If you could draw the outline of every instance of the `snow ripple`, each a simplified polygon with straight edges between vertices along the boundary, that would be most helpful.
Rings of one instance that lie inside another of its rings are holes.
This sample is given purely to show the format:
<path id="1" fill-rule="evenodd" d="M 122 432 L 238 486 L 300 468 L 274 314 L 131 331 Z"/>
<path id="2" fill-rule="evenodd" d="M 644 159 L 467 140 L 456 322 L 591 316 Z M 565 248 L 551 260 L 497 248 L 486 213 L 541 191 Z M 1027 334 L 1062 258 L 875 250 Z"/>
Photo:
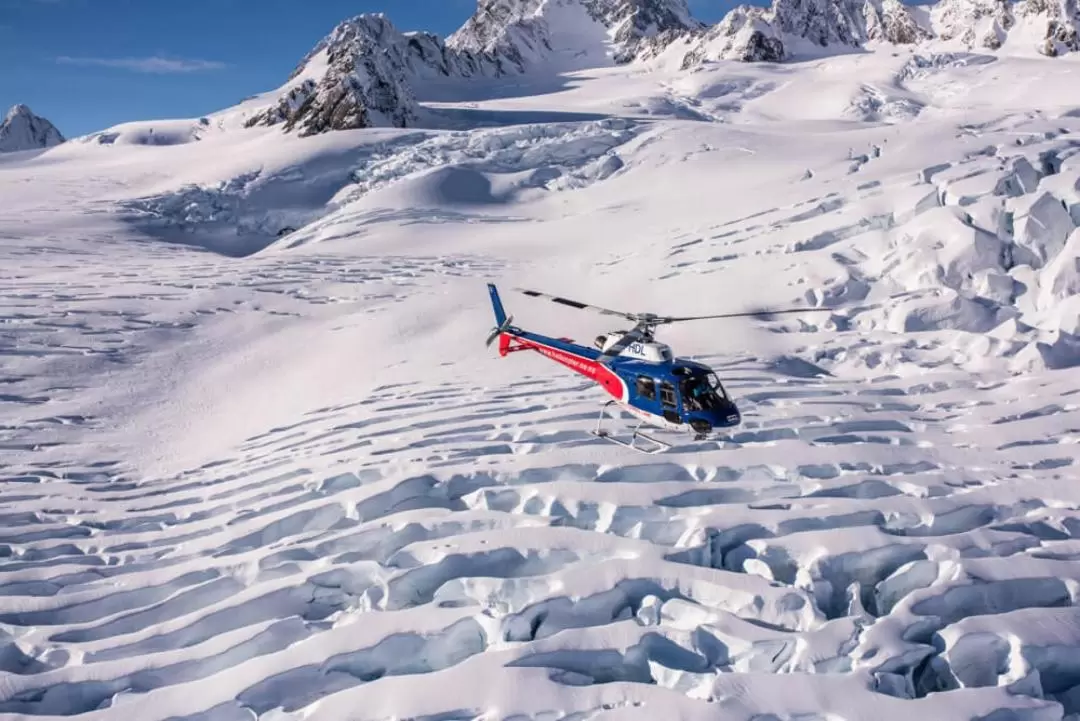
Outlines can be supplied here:
<path id="1" fill-rule="evenodd" d="M 700 465 L 702 444 L 683 445 L 661 462 L 605 466 L 594 463 L 601 442 L 585 433 L 592 420 L 574 382 L 531 377 L 504 391 L 457 381 L 436 389 L 384 386 L 363 402 L 315 410 L 300 422 L 252 437 L 233 459 L 172 478 L 131 484 L 104 468 L 93 474 L 25 472 L 18 499 L 1 499 L 0 621 L 5 679 L 0 712 L 34 716 L 80 716 L 121 704 L 140 718 L 238 718 L 245 708 L 262 715 L 352 707 L 364 718 L 383 718 L 392 678 L 425 674 L 438 685 L 489 674 L 545 674 L 549 685 L 598 691 L 516 702 L 522 713 L 554 704 L 583 714 L 612 696 L 642 704 L 662 693 L 707 700 L 738 718 L 796 713 L 790 691 L 813 675 L 818 691 L 849 697 L 838 710 L 880 696 L 882 718 L 901 718 L 911 711 L 889 700 L 931 698 L 940 712 L 952 694 L 983 694 L 967 703 L 1016 708 L 1017 718 L 1051 718 L 1030 696 L 1056 699 L 1071 713 L 1080 679 L 1057 632 L 1032 636 L 1023 616 L 1045 609 L 1068 630 L 1080 580 L 1080 499 L 1071 480 L 1080 445 L 1044 446 L 1040 423 L 1077 413 L 1075 406 L 1036 407 L 1028 394 L 1004 385 L 993 391 L 998 403 L 968 410 L 962 426 L 948 408 L 964 397 L 962 383 L 936 388 L 883 380 L 870 395 L 840 379 L 787 379 L 799 405 L 754 388 L 784 383 L 767 369 L 748 364 L 729 369 L 748 424 L 722 447 L 739 450 L 728 466 Z M 457 687 L 464 719 L 483 715 L 485 691 Z M 791 444 L 803 445 L 804 465 L 784 469 L 773 462 Z M 732 694 L 733 683 L 759 688 L 751 708 Z M 319 474 L 304 467 L 329 457 L 339 470 Z M 407 704 L 421 718 L 436 701 L 420 697 Z M 979 625 L 989 615 L 1016 619 L 1016 633 L 1007 625 Z M 432 470 L 412 475 L 394 469 L 418 460 Z M 829 460 L 837 442 L 847 449 L 844 463 Z M 980 428 L 997 421 L 993 444 Z M 907 404 L 882 404 L 895 391 Z M 557 467 L 530 460 L 559 457 Z M 1027 696 L 1006 696 L 1021 683 Z"/>

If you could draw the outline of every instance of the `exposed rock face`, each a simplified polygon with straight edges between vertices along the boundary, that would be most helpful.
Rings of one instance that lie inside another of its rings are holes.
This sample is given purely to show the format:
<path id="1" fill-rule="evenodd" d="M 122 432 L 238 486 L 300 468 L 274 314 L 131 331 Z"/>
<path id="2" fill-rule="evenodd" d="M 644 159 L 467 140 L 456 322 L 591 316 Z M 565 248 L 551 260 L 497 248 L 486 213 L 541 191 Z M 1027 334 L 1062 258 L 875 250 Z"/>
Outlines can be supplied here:
<path id="1" fill-rule="evenodd" d="M 447 46 L 458 53 L 485 53 L 502 59 L 521 71 L 528 63 L 529 59 L 541 57 L 550 47 L 550 39 L 547 25 L 539 12 L 544 4 L 542 0 L 480 0 L 477 12 L 456 32 L 447 39 Z"/>
<path id="2" fill-rule="evenodd" d="M 623 0 L 614 4 L 607 0 L 586 0 L 586 7 L 608 28 L 612 30 L 612 38 L 618 49 L 614 57 L 616 63 L 630 62 L 644 53 L 651 53 L 664 46 L 679 34 L 704 30 L 706 26 L 692 17 L 684 0 Z"/>
<path id="3" fill-rule="evenodd" d="M 507 62 L 506 58 L 483 53 L 475 53 L 453 50 L 440 38 L 432 33 L 417 32 L 403 34 L 404 48 L 399 44 L 392 47 L 391 52 L 405 67 L 407 74 L 411 77 L 454 77 L 497 76 L 517 72 L 519 68 Z"/>
<path id="4" fill-rule="evenodd" d="M 717 25 L 701 34 L 683 61 L 683 67 L 690 67 L 706 60 L 727 60 L 776 62 L 791 57 L 787 47 L 792 41 L 807 41 L 823 48 L 832 47 L 857 48 L 869 41 L 880 41 L 897 44 L 913 44 L 930 36 L 929 32 L 918 24 L 908 8 L 898 0 L 775 0 L 769 9 L 743 6 L 735 8 Z"/>
<path id="5" fill-rule="evenodd" d="M 630 62 L 654 50 L 657 42 L 664 43 L 684 33 L 703 30 L 705 26 L 692 17 L 684 0 L 479 0 L 477 11 L 462 28 L 448 38 L 447 45 L 458 51 L 487 54 L 505 59 L 523 69 L 532 62 L 543 59 L 552 52 L 556 37 L 567 35 L 605 39 L 611 46 L 611 60 L 617 64 Z M 593 33 L 581 26 L 581 21 L 594 24 Z"/>
<path id="6" fill-rule="evenodd" d="M 36 115 L 26 105 L 16 104 L 8 111 L 0 125 L 0 152 L 12 152 L 52 147 L 66 141 L 54 125 L 46 119 Z"/>
<path id="7" fill-rule="evenodd" d="M 667 52 L 682 52 L 681 65 L 685 70 L 708 61 L 778 62 L 792 58 L 792 49 L 809 43 L 820 48 L 856 49 L 871 43 L 914 45 L 932 37 L 957 41 L 971 49 L 999 49 L 1018 22 L 1037 29 L 1043 38 L 1037 49 L 1048 57 L 1080 49 L 1080 0 L 993 0 L 940 0 L 931 9 L 932 28 L 922 27 L 902 0 L 774 0 L 769 8 L 738 6 L 711 28 L 692 18 L 684 0 L 478 0 L 477 12 L 446 41 L 430 33 L 401 33 L 383 15 L 362 15 L 341 23 L 307 55 L 292 75 L 275 103 L 248 120 L 247 125 L 279 125 L 306 135 L 334 130 L 382 126 L 407 127 L 418 117 L 413 81 L 446 78 L 496 77 L 530 72 L 541 67 L 549 71 L 628 63 L 653 58 Z"/>
<path id="8" fill-rule="evenodd" d="M 1080 3 L 1076 0 L 1026 0 L 1017 8 L 1017 13 L 1029 21 L 1040 25 L 1045 23 L 1043 41 L 1037 48 L 1042 54 L 1052 57 L 1068 52 L 1080 51 L 1080 38 L 1077 33 L 1080 28 Z"/>
<path id="9" fill-rule="evenodd" d="M 852 0 L 773 0 L 770 22 L 783 34 L 808 40 L 819 46 L 826 47 L 831 45 L 856 46 L 864 39 L 866 23 L 860 12 L 860 4 Z"/>
<path id="10" fill-rule="evenodd" d="M 626 63 L 684 33 L 702 30 L 704 26 L 691 18 L 684 0 L 481 0 L 476 14 L 446 42 L 431 33 L 400 33 L 384 15 L 362 15 L 341 23 L 299 63 L 276 104 L 246 121 L 247 127 L 282 124 L 286 131 L 297 130 L 301 135 L 374 126 L 406 127 L 415 120 L 417 107 L 409 81 L 445 77 L 498 76 L 521 73 L 553 56 L 563 38 L 570 37 L 570 55 L 588 55 L 586 51 L 577 52 L 573 44 L 593 45 L 589 62 L 596 62 L 602 52 L 609 62 Z"/>
<path id="11" fill-rule="evenodd" d="M 684 58 L 682 64 L 683 70 L 695 66 L 705 61 L 732 60 L 747 62 L 780 62 L 786 57 L 783 43 L 767 17 L 768 11 L 763 8 L 742 5 L 735 8 L 726 15 L 721 22 L 703 33 L 692 49 Z"/>
<path id="12" fill-rule="evenodd" d="M 957 39 L 968 49 L 996 49 L 1001 46 L 1015 22 L 1010 0 L 942 0 L 930 10 L 938 39 L 947 40 Z"/>
<path id="13" fill-rule="evenodd" d="M 1033 49 L 1049 57 L 1080 50 L 1080 2 L 1076 0 L 1023 0 L 1014 4 L 1008 0 L 941 0 L 931 10 L 937 37 L 943 40 L 957 40 L 971 50 L 996 50 L 1002 46 L 1013 29 L 1022 23 L 1028 30 L 1034 29 L 1041 38 Z"/>
<path id="14" fill-rule="evenodd" d="M 901 45 L 914 44 L 931 37 L 930 31 L 920 26 L 908 8 L 899 0 L 882 0 L 879 4 L 868 0 L 864 8 L 864 14 L 866 21 L 865 39 Z"/>
<path id="15" fill-rule="evenodd" d="M 248 120 L 246 126 L 283 124 L 286 131 L 297 129 L 302 136 L 329 131 L 377 126 L 406 127 L 415 115 L 415 101 L 406 79 L 401 54 L 408 51 L 408 40 L 381 14 L 355 17 L 340 24 L 310 52 L 290 77 L 295 82 L 274 106 Z"/>

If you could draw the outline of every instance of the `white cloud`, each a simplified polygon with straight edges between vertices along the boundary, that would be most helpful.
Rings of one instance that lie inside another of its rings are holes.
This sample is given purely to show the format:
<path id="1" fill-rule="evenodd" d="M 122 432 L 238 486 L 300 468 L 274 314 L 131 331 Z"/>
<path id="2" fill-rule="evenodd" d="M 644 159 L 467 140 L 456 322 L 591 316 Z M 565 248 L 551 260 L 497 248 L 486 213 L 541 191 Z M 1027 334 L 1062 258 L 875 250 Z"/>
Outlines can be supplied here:
<path id="1" fill-rule="evenodd" d="M 57 63 L 81 66 L 111 68 L 143 73 L 169 74 L 197 72 L 223 69 L 226 64 L 216 61 L 196 59 L 168 58 L 157 56 L 138 58 L 105 58 L 61 56 L 57 58 Z"/>

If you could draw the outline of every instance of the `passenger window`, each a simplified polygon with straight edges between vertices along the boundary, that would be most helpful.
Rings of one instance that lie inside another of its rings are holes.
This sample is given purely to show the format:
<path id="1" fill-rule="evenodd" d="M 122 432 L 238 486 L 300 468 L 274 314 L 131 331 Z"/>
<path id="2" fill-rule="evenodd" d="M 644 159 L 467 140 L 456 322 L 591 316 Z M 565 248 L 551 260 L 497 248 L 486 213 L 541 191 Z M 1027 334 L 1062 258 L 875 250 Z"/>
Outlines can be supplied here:
<path id="1" fill-rule="evenodd" d="M 655 383 L 652 378 L 644 376 L 638 376 L 636 383 L 636 390 L 639 395 L 650 400 L 654 400 L 656 396 L 655 387 Z"/>
<path id="2" fill-rule="evenodd" d="M 675 390 L 674 386 L 667 382 L 661 384 L 660 394 L 661 400 L 664 406 L 675 408 L 677 405 Z"/>

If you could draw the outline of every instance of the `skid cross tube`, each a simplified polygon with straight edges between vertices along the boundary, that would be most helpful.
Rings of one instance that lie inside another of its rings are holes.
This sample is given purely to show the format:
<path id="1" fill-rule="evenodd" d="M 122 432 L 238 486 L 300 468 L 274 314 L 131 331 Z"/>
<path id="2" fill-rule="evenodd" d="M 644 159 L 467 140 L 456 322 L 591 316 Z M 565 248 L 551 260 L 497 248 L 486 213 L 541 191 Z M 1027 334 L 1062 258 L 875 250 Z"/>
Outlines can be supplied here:
<path id="1" fill-rule="evenodd" d="M 620 439 L 610 434 L 610 432 L 602 428 L 609 407 L 617 402 L 613 400 L 607 402 L 602 408 L 598 417 L 596 429 L 588 432 L 597 437 L 617 445 L 639 452 L 649 454 L 656 454 L 670 449 L 671 445 L 641 431 L 641 427 L 646 423 L 642 419 L 634 428 L 629 442 Z M 643 447 L 636 445 L 639 438 L 655 445 L 652 447 Z"/>

